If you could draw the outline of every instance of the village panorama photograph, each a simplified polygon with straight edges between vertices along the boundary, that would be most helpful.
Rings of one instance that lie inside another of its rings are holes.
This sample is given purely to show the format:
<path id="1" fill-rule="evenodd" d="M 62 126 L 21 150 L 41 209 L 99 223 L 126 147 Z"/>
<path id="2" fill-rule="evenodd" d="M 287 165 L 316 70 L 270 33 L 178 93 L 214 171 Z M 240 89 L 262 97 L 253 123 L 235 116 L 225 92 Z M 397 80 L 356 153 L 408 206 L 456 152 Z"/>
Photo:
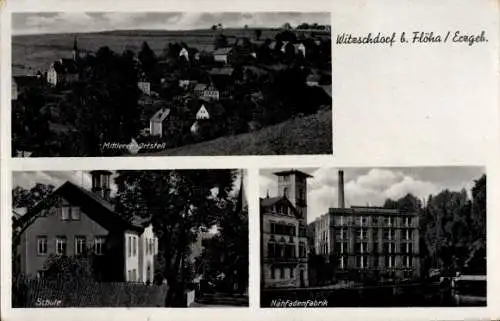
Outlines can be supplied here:
<path id="1" fill-rule="evenodd" d="M 247 176 L 244 170 L 218 169 L 214 170 L 119 170 L 115 171 L 101 170 L 86 171 L 42 172 L 29 171 L 13 173 L 12 207 L 12 308 L 116 307 L 248 307 L 249 257 L 247 200 L 246 195 Z"/>
<path id="2" fill-rule="evenodd" d="M 486 173 L 483 167 L 413 167 L 409 168 L 319 168 L 260 170 L 261 274 L 261 306 L 270 308 L 313 307 L 442 307 L 487 306 L 486 241 Z"/>
<path id="3" fill-rule="evenodd" d="M 260 12 L 202 13 L 180 12 L 129 13 L 121 12 L 45 12 L 41 13 L 13 13 L 12 18 L 12 157 L 88 157 L 111 156 L 198 156 L 332 154 L 332 101 L 331 28 L 330 13 Z"/>

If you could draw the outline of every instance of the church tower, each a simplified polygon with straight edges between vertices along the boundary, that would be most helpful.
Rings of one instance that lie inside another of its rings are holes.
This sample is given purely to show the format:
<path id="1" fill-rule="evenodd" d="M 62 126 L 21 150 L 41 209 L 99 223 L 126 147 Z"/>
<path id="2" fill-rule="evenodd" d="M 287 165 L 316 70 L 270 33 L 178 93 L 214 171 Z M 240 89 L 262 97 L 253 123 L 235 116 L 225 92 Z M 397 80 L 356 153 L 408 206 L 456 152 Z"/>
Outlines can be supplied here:
<path id="1" fill-rule="evenodd" d="M 77 38 L 75 36 L 74 40 L 73 49 L 72 54 L 73 52 L 73 60 L 76 61 L 80 59 L 79 51 L 77 42 Z"/>
<path id="2" fill-rule="evenodd" d="M 306 173 L 296 170 L 290 170 L 274 173 L 278 178 L 278 195 L 281 197 L 286 197 L 293 205 L 298 211 L 302 220 L 307 220 L 307 179 L 313 177 Z"/>

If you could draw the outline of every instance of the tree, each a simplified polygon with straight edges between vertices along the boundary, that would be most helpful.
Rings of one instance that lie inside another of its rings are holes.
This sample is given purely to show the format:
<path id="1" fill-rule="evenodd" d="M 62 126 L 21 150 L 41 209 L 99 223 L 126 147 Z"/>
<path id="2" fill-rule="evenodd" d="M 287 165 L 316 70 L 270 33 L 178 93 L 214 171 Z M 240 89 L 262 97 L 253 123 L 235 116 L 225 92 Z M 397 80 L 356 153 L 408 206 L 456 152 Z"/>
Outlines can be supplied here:
<path id="1" fill-rule="evenodd" d="M 283 24 L 282 28 L 286 30 L 288 30 L 292 29 L 292 27 L 290 23 L 287 22 Z"/>
<path id="2" fill-rule="evenodd" d="M 259 40 L 260 40 L 260 38 L 262 34 L 262 30 L 260 29 L 255 29 L 254 31 L 256 39 Z"/>
<path id="3" fill-rule="evenodd" d="M 18 208 L 23 207 L 27 208 L 27 211 L 31 210 L 37 203 L 46 198 L 54 192 L 54 186 L 49 184 L 36 183 L 35 186 L 28 190 L 20 186 L 16 186 L 12 191 L 12 198 L 13 208 Z"/>
<path id="4" fill-rule="evenodd" d="M 214 45 L 215 49 L 224 48 L 228 46 L 228 42 L 226 37 L 224 34 L 220 33 L 216 35 L 214 39 Z"/>
<path id="5" fill-rule="evenodd" d="M 154 70 L 154 68 L 157 62 L 157 58 L 153 50 L 151 49 L 146 41 L 144 41 L 141 50 L 138 55 L 138 58 L 141 64 L 142 69 L 147 76 L 150 78 Z"/>
<path id="6" fill-rule="evenodd" d="M 159 267 L 162 273 L 157 278 L 165 278 L 169 284 L 169 288 L 165 302 L 167 306 L 183 306 L 184 292 L 190 282 L 190 268 L 188 263 L 189 247 L 197 238 L 199 230 L 206 230 L 215 224 L 220 218 L 228 212 L 229 192 L 231 191 L 235 174 L 230 170 L 172 170 L 170 171 L 120 171 L 116 181 L 118 187 L 117 198 L 117 207 L 127 219 L 135 215 L 146 217 L 151 219 L 155 233 L 158 239 L 160 261 L 165 265 Z M 124 194 L 137 194 L 126 198 Z"/>

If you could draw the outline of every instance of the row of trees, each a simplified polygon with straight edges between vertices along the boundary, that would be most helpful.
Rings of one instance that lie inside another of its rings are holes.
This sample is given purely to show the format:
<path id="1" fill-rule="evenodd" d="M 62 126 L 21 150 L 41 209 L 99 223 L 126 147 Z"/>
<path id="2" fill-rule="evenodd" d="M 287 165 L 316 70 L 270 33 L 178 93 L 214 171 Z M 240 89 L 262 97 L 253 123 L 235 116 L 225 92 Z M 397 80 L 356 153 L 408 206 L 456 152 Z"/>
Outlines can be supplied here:
<path id="1" fill-rule="evenodd" d="M 447 273 L 454 274 L 454 272 L 479 273 L 486 273 L 486 176 L 484 175 L 475 182 L 471 192 L 472 197 L 470 199 L 466 190 L 456 191 L 444 190 L 436 195 L 430 195 L 424 204 L 417 198 L 410 194 L 398 200 L 386 200 L 384 207 L 398 209 L 419 214 L 420 244 L 420 253 L 423 276 L 427 274 L 430 268 L 438 268 Z"/>

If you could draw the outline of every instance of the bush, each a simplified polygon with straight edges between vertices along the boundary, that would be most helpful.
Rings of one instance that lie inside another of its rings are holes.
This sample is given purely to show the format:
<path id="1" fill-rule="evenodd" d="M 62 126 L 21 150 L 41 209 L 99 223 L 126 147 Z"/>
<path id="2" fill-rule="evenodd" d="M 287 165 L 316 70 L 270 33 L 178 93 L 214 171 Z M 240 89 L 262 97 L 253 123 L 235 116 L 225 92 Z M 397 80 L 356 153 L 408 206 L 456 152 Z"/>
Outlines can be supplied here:
<path id="1" fill-rule="evenodd" d="M 21 277 L 13 282 L 12 289 L 13 307 L 23 307 L 27 308 L 42 307 L 158 307 L 163 306 L 168 288 L 166 285 L 146 285 L 142 283 L 118 282 L 98 282 L 86 279 L 79 280 L 77 279 L 57 278 L 43 279 L 30 279 Z"/>

